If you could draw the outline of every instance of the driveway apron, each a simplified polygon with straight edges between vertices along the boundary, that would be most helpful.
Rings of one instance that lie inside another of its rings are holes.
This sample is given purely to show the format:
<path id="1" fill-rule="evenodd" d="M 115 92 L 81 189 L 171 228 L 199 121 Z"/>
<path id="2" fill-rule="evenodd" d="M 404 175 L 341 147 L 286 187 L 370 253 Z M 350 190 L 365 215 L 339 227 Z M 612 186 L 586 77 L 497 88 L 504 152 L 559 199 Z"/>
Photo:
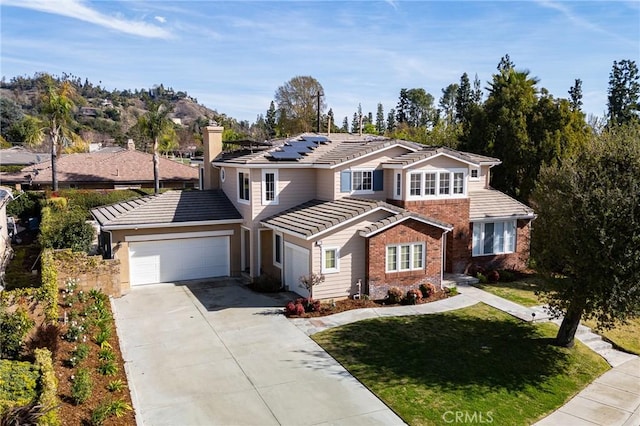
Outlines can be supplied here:
<path id="1" fill-rule="evenodd" d="M 161 284 L 137 287 L 121 298 L 112 300 L 116 322 L 138 425 L 301 425 L 332 424 L 341 425 L 403 424 L 402 420 L 313 341 L 281 314 L 282 301 L 252 292 L 236 281 L 228 280 L 197 281 L 180 284 Z"/>

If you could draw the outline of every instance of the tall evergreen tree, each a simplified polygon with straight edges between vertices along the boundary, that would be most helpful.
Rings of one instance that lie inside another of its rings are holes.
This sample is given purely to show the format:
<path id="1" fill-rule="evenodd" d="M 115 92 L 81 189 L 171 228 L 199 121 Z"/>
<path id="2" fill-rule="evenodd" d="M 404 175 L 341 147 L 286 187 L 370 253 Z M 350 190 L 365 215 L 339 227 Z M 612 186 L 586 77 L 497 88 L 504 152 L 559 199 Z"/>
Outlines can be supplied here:
<path id="1" fill-rule="evenodd" d="M 475 74 L 475 76 L 473 86 L 474 88 L 472 94 L 472 102 L 477 105 L 480 105 L 482 101 L 483 97 L 482 87 L 481 86 L 481 82 L 477 74 Z"/>
<path id="2" fill-rule="evenodd" d="M 386 129 L 388 133 L 393 133 L 396 129 L 396 124 L 395 117 L 396 119 L 395 109 L 391 108 L 387 116 L 387 125 Z"/>
<path id="3" fill-rule="evenodd" d="M 277 114 L 274 100 L 273 102 L 271 100 L 269 108 L 266 113 L 265 125 L 265 129 L 267 134 L 270 139 L 276 136 L 276 127 L 277 123 L 276 120 Z"/>
<path id="4" fill-rule="evenodd" d="M 343 132 L 348 133 L 349 131 L 348 117 L 346 115 L 343 120 L 342 129 Z"/>
<path id="5" fill-rule="evenodd" d="M 443 116 L 446 125 L 454 124 L 456 115 L 456 101 L 457 93 L 459 86 L 455 83 L 449 84 L 446 88 L 442 89 L 442 95 L 439 101 L 439 105 L 441 109 Z"/>
<path id="6" fill-rule="evenodd" d="M 582 100 L 583 95 L 582 92 L 582 79 L 575 79 L 574 85 L 570 88 L 568 92 L 570 97 L 569 96 L 570 105 L 573 110 L 580 110 L 583 103 Z"/>
<path id="7" fill-rule="evenodd" d="M 407 122 L 409 113 L 410 102 L 408 98 L 407 89 L 403 87 L 400 91 L 398 104 L 396 108 L 396 120 L 398 124 L 403 124 Z"/>
<path id="8" fill-rule="evenodd" d="M 640 109 L 639 99 L 640 95 L 640 84 L 637 65 L 633 60 L 621 60 L 620 62 L 614 61 L 610 75 L 608 93 L 608 110 L 610 123 L 615 124 L 620 124 L 627 123 L 633 120 L 637 120 Z"/>
<path id="9" fill-rule="evenodd" d="M 376 120 L 376 129 L 377 133 L 381 135 L 384 133 L 385 129 L 385 120 L 383 107 L 382 103 L 378 103 L 377 107 Z"/>
<path id="10" fill-rule="evenodd" d="M 460 77 L 460 83 L 457 89 L 456 97 L 455 101 L 456 121 L 461 123 L 469 120 L 469 113 L 470 107 L 472 103 L 472 95 L 470 81 L 466 72 Z"/>
<path id="11" fill-rule="evenodd" d="M 359 116 L 357 112 L 354 112 L 352 121 L 351 126 L 351 133 L 358 133 L 360 128 L 360 122 L 361 116 Z"/>

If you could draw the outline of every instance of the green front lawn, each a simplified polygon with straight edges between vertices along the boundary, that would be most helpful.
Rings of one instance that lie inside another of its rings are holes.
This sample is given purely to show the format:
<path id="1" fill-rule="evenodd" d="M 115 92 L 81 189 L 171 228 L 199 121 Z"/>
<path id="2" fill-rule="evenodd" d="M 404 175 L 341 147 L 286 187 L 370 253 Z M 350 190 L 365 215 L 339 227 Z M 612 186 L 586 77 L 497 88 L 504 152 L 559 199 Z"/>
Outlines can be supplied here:
<path id="1" fill-rule="evenodd" d="M 539 289 L 543 279 L 533 274 L 512 282 L 506 282 L 488 283 L 484 284 L 480 283 L 474 284 L 476 287 L 503 298 L 528 307 L 539 305 L 543 303 L 535 294 L 534 292 Z"/>
<path id="2" fill-rule="evenodd" d="M 504 425 L 528 425 L 556 409 L 585 386 L 608 369 L 607 362 L 579 343 L 574 349 L 558 348 L 550 344 L 557 330 L 553 323 L 531 324 L 522 322 L 506 314 L 480 303 L 468 308 L 440 314 L 367 320 L 328 330 L 312 336 L 318 343 L 411 425 L 425 425 L 444 424 L 460 413 L 468 419 L 475 417 L 476 421 Z"/>
<path id="3" fill-rule="evenodd" d="M 542 278 L 534 274 L 516 281 L 510 282 L 503 282 L 482 284 L 480 283 L 475 284 L 476 287 L 524 306 L 535 306 L 543 304 L 542 300 L 537 297 L 534 292 L 540 287 Z M 595 321 L 584 321 L 585 325 L 595 330 L 599 334 L 612 342 L 621 349 L 628 352 L 640 355 L 640 317 L 632 320 L 626 325 L 619 325 L 613 329 L 609 330 L 596 330 L 596 325 Z"/>

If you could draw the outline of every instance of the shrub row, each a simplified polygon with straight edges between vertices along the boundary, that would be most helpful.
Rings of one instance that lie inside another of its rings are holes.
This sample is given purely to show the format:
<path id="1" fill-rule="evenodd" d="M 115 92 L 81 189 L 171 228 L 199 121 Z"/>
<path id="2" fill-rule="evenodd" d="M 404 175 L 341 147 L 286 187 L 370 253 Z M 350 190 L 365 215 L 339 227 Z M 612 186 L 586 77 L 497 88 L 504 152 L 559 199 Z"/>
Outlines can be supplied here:
<path id="1" fill-rule="evenodd" d="M 39 349 L 35 349 L 35 366 L 40 370 L 39 389 L 40 394 L 38 400 L 39 405 L 43 408 L 44 414 L 38 420 L 38 425 L 57 426 L 61 424 L 57 410 L 59 403 L 57 396 L 57 388 L 58 382 L 54 371 L 51 352 L 48 349 L 43 348 Z"/>
<path id="2" fill-rule="evenodd" d="M 308 298 L 300 298 L 293 301 L 288 302 L 285 308 L 285 316 L 299 316 L 309 312 L 316 312 L 320 311 L 321 304 L 319 300 L 315 300 Z"/>
<path id="3" fill-rule="evenodd" d="M 35 401 L 37 394 L 37 385 L 40 374 L 36 366 L 28 362 L 7 360 L 0 360 L 0 414 L 3 414 L 10 409 L 14 407 L 23 406 Z"/>
<path id="4" fill-rule="evenodd" d="M 92 226 L 86 222 L 86 211 L 80 208 L 67 207 L 66 202 L 59 201 L 65 198 L 47 200 L 47 206 L 42 208 L 41 216 L 40 235 L 39 237 L 41 246 L 44 248 L 60 249 L 69 248 L 75 251 L 88 251 L 93 240 L 94 230 Z"/>
<path id="5" fill-rule="evenodd" d="M 428 282 L 420 285 L 419 289 L 411 289 L 404 293 L 403 290 L 398 287 L 391 287 L 388 291 L 386 301 L 389 304 L 418 304 L 422 299 L 426 299 L 436 293 L 436 288 L 432 283 Z"/>
<path id="6" fill-rule="evenodd" d="M 44 311 L 46 320 L 49 322 L 56 322 L 58 319 L 58 294 L 57 271 L 54 262 L 54 258 L 52 250 L 44 250 L 41 257 L 41 273 L 42 285 L 40 289 L 40 296 L 45 305 Z"/>

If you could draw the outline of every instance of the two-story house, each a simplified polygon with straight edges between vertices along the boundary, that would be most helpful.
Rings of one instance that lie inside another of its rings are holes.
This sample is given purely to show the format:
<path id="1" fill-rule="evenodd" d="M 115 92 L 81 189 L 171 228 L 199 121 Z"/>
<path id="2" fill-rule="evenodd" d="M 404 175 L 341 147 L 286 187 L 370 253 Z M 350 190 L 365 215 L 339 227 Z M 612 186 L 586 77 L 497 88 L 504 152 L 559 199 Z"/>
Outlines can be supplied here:
<path id="1" fill-rule="evenodd" d="M 285 287 L 306 296 L 299 277 L 314 273 L 324 274 L 325 281 L 314 288 L 314 297 L 324 299 L 366 294 L 375 299 L 384 297 L 389 287 L 416 288 L 426 281 L 440 287 L 444 271 L 463 272 L 472 264 L 519 268 L 528 260 L 530 222 L 535 216 L 530 208 L 489 187 L 490 169 L 501 161 L 488 157 L 381 137 L 344 134 L 321 135 L 305 134 L 298 137 L 273 141 L 269 148 L 222 153 L 221 127 L 206 127 L 204 139 L 203 191 L 174 192 L 93 210 L 103 230 L 105 250 L 123 262 L 122 281 L 126 285 L 223 275 L 246 275 L 250 277 L 268 274 L 281 280 Z"/>

